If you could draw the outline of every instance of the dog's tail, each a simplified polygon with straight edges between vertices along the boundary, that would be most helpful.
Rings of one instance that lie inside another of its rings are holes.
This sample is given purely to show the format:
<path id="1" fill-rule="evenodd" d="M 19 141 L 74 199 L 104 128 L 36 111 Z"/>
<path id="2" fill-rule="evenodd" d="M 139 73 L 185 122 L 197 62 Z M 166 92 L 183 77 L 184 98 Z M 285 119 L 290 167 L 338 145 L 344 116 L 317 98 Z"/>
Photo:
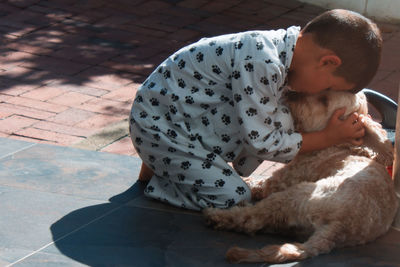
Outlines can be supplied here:
<path id="1" fill-rule="evenodd" d="M 296 243 L 288 243 L 281 245 L 269 245 L 262 248 L 254 250 L 235 247 L 230 248 L 226 254 L 227 261 L 234 263 L 247 262 L 257 262 L 280 263 L 290 261 L 297 261 L 316 256 L 323 253 L 329 253 L 336 244 L 337 230 L 337 226 L 333 224 L 319 227 L 308 240 L 304 244 Z"/>
<path id="2" fill-rule="evenodd" d="M 251 262 L 261 262 L 276 263 L 280 263 L 288 261 L 295 261 L 304 259 L 308 257 L 306 251 L 303 249 L 302 244 L 298 244 L 294 243 L 295 244 L 271 245 L 267 246 L 261 249 L 255 250 L 241 248 L 237 247 L 233 247 L 229 249 L 226 255 L 227 260 L 232 263 Z"/>

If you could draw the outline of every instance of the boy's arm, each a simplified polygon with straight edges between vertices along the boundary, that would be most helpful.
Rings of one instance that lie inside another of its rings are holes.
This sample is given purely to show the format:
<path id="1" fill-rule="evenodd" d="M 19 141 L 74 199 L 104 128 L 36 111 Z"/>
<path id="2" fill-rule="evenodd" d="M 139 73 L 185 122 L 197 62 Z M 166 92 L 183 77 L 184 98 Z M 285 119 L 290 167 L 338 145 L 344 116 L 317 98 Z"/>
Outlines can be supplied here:
<path id="1" fill-rule="evenodd" d="M 299 153 L 305 153 L 326 148 L 341 143 L 350 142 L 355 145 L 361 145 L 363 141 L 362 138 L 364 135 L 363 115 L 359 115 L 356 113 L 351 114 L 347 119 L 343 120 L 338 119 L 345 113 L 345 108 L 342 108 L 335 111 L 330 120 L 327 126 L 323 130 L 319 131 L 306 133 L 302 133 L 303 141 Z"/>

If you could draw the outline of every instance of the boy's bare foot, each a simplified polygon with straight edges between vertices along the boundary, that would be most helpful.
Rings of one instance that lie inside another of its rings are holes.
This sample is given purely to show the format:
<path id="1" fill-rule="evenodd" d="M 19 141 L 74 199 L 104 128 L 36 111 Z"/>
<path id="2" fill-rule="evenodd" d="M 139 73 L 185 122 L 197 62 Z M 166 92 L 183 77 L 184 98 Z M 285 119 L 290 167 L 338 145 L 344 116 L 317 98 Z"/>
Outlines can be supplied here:
<path id="1" fill-rule="evenodd" d="M 138 179 L 140 181 L 144 181 L 142 182 L 148 181 L 152 178 L 153 174 L 154 174 L 152 170 L 143 163 L 142 162 L 141 168 Z"/>

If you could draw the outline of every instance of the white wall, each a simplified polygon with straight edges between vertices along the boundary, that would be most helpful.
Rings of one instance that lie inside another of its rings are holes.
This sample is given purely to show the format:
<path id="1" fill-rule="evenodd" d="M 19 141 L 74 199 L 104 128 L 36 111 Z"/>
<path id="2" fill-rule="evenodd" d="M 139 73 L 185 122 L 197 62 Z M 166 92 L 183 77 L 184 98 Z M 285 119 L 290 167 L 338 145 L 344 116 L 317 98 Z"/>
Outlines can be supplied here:
<path id="1" fill-rule="evenodd" d="M 335 8 L 342 8 L 352 10 L 365 15 L 379 21 L 392 22 L 400 22 L 400 0 L 301 0 L 299 1 L 314 4 L 326 8 L 330 9 Z"/>

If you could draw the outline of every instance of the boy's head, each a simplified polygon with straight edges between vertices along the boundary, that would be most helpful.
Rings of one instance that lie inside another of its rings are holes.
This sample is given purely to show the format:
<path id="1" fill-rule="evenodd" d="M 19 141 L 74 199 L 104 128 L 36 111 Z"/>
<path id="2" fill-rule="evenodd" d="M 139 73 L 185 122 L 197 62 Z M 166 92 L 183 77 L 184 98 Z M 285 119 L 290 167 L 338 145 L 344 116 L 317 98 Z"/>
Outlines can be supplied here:
<path id="1" fill-rule="evenodd" d="M 299 36 L 294 53 L 289 75 L 289 84 L 293 90 L 308 93 L 316 93 L 325 89 L 340 90 L 349 90 L 356 92 L 364 88 L 372 79 L 376 73 L 380 62 L 382 43 L 382 38 L 379 30 L 375 23 L 361 15 L 355 12 L 339 9 L 335 9 L 323 13 L 312 20 L 303 28 Z"/>

